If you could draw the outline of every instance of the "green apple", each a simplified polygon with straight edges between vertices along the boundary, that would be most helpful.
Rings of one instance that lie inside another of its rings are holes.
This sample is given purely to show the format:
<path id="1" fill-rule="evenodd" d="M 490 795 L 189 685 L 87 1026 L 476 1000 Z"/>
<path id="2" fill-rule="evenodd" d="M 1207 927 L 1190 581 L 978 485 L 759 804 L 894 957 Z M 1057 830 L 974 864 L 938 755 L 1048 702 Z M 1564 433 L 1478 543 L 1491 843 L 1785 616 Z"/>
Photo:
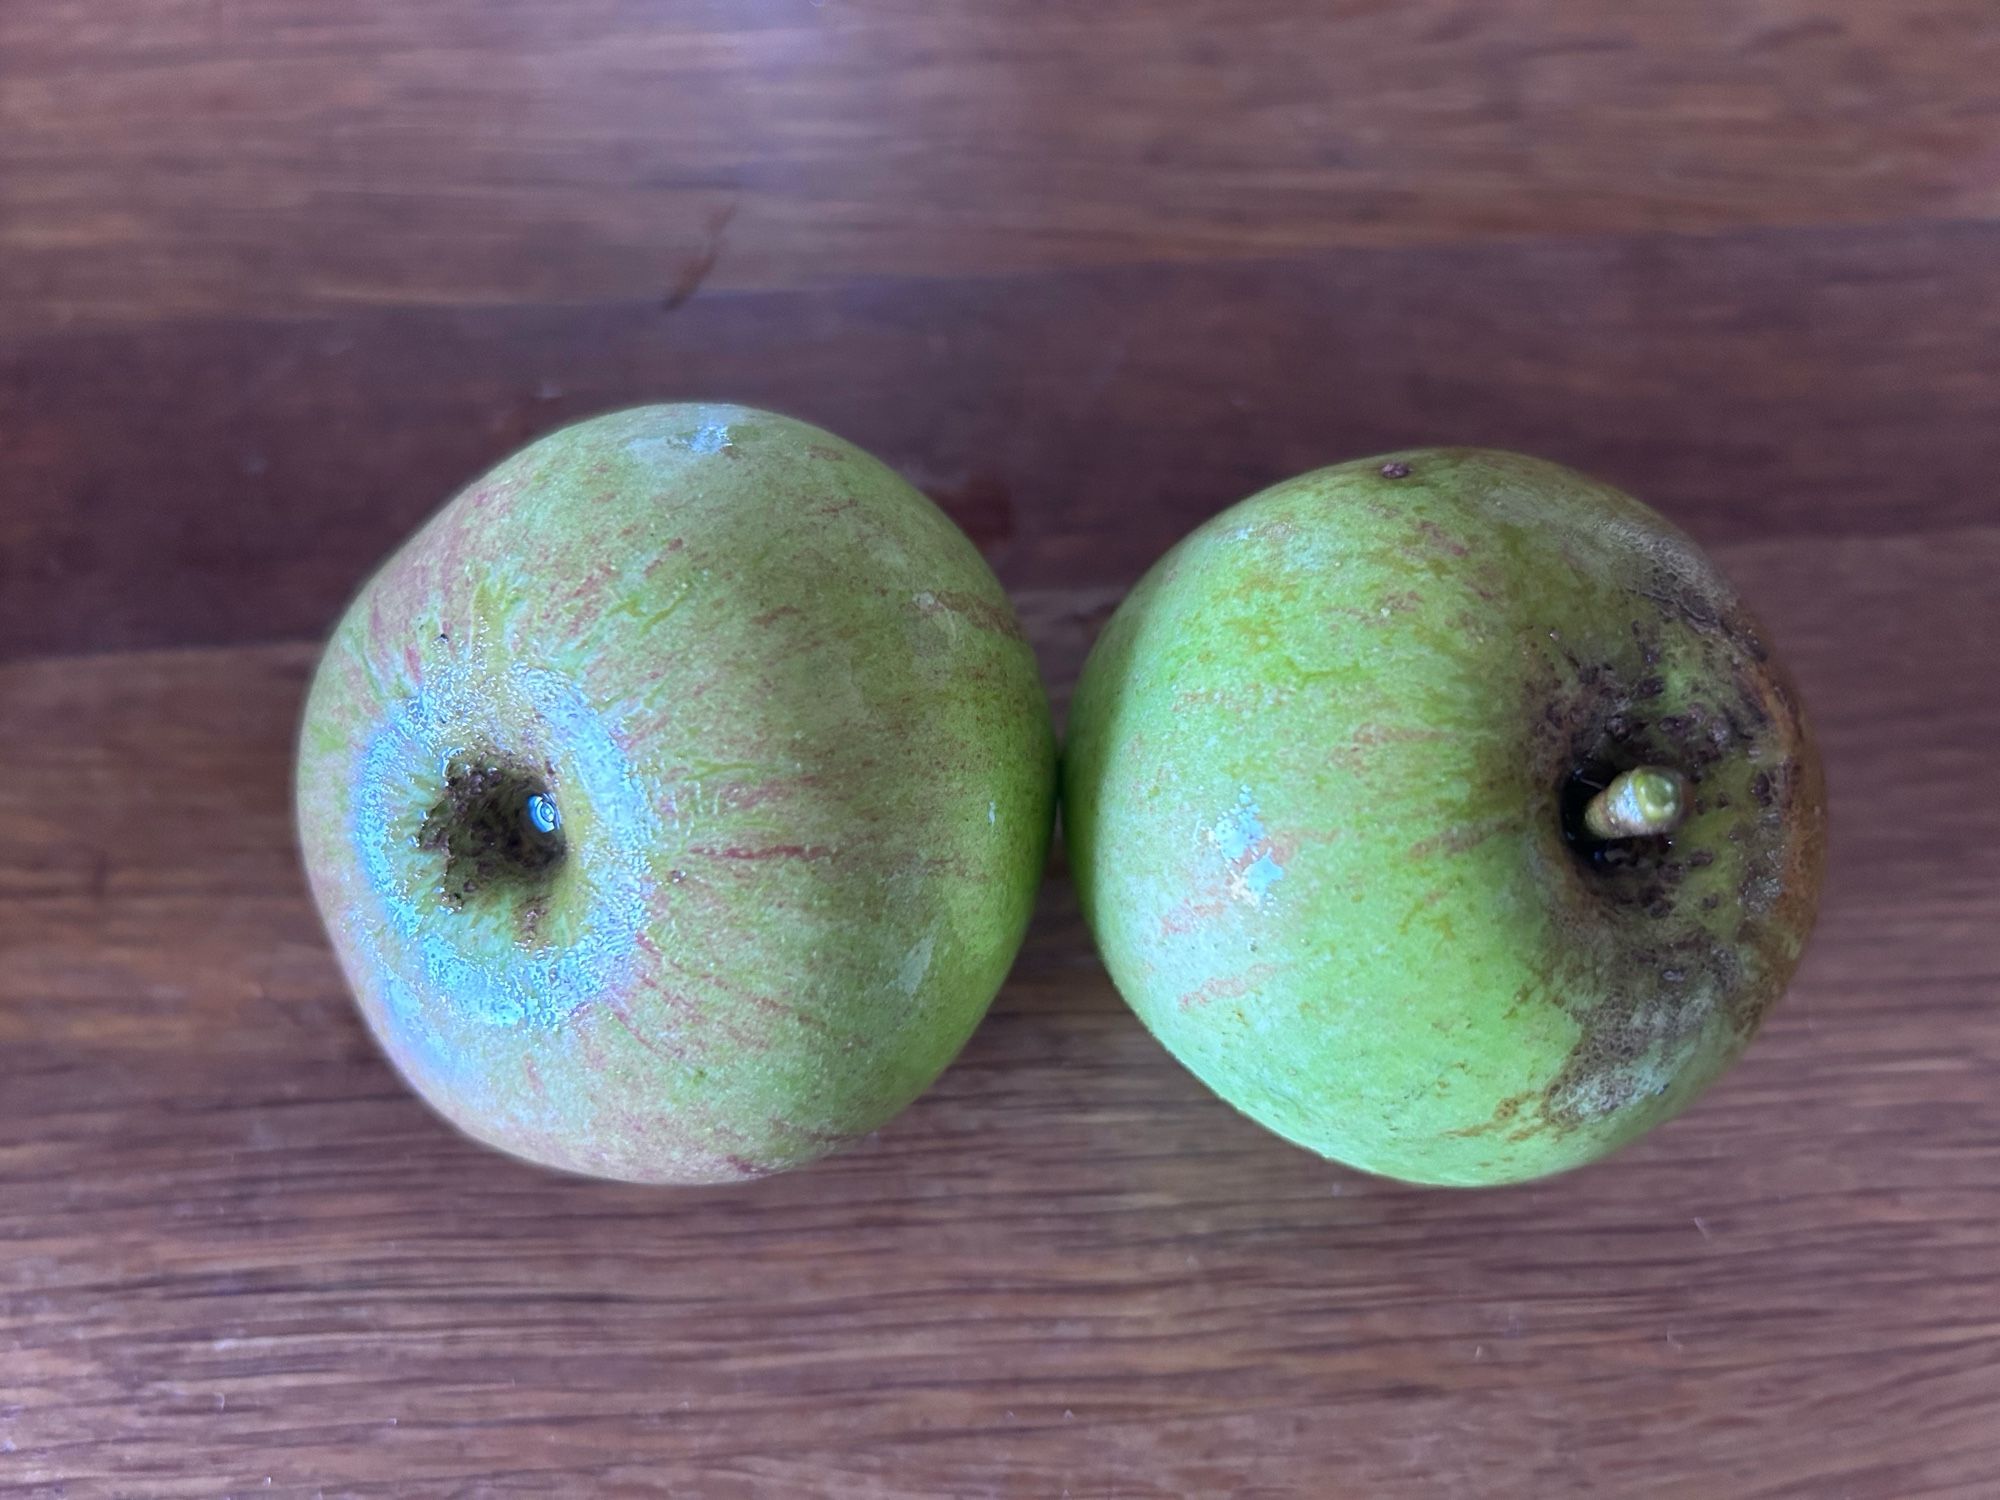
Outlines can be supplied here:
<path id="1" fill-rule="evenodd" d="M 1084 910 L 1115 982 L 1152 1033 L 1226 1101 L 1288 1139 L 1363 1170 L 1421 1182 L 1474 1185 L 1533 1178 L 1594 1160 L 1675 1113 L 1737 1056 L 1789 979 L 1815 915 L 1824 847 L 1823 778 L 1793 690 L 1731 587 L 1689 540 L 1636 500 L 1553 464 L 1491 451 L 1427 450 L 1330 468 L 1277 485 L 1204 524 L 1159 562 L 1113 617 L 1085 666 L 1072 710 L 1064 773 L 1065 834 Z"/>
<path id="2" fill-rule="evenodd" d="M 997 582 L 967 538 L 923 496 L 862 451 L 809 425 L 737 406 L 661 406 L 617 413 L 554 433 L 514 456 L 445 506 L 365 586 L 332 636 L 306 703 L 297 770 L 298 825 L 313 892 L 366 1021 L 416 1091 L 470 1135 L 557 1168 L 637 1181 L 691 1183 L 752 1177 L 802 1164 L 888 1120 L 928 1086 L 966 1041 L 1003 979 L 1025 930 L 1050 836 L 1055 779 L 1053 734 L 1033 655 Z"/>

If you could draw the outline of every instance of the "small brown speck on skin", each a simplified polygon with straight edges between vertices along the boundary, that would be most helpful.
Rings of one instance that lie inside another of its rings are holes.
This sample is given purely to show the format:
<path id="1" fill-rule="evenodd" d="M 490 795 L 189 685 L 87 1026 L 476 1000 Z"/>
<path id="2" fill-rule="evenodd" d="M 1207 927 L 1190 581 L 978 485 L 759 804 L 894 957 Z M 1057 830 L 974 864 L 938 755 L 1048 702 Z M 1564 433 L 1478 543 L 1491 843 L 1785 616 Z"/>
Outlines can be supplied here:
<path id="1" fill-rule="evenodd" d="M 1408 477 L 1412 471 L 1409 464 L 1401 462 L 1393 462 L 1382 465 L 1380 472 L 1384 478 L 1395 480 Z"/>

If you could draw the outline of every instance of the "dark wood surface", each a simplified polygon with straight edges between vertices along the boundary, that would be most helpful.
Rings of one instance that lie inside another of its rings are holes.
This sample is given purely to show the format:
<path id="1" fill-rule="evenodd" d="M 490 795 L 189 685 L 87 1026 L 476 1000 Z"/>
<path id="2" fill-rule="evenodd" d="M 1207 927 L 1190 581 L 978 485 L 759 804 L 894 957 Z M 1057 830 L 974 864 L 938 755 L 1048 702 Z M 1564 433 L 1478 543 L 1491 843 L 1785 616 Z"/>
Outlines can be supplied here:
<path id="1" fill-rule="evenodd" d="M 1987 0 L 1554 0 L 644 3 L 16 0 L 0 8 L 0 1494 L 35 1496 L 1383 1496 L 1987 1497 L 2000 1493 L 2000 641 L 2000 28 Z M 1604 1166 L 1504 1193 L 1423 1192 L 1356 1176 L 1280 1145 L 1205 1095 L 1128 1016 L 1092 955 L 1059 861 L 1018 971 L 959 1065 L 890 1128 L 820 1167 L 746 1188 L 668 1194 L 551 1177 L 464 1144 L 399 1087 L 352 1015 L 294 864 L 286 774 L 312 644 L 371 564 L 463 479 L 557 421 L 618 404 L 695 395 L 751 400 L 826 423 L 903 468 L 968 528 L 1015 592 L 1059 699 L 1119 591 L 1190 524 L 1282 473 L 1416 441 L 1501 443 L 1573 462 L 1645 494 L 1716 550 L 1792 660 L 1825 744 L 1835 825 L 1825 916 L 1798 983 L 1744 1063 L 1688 1115 Z"/>

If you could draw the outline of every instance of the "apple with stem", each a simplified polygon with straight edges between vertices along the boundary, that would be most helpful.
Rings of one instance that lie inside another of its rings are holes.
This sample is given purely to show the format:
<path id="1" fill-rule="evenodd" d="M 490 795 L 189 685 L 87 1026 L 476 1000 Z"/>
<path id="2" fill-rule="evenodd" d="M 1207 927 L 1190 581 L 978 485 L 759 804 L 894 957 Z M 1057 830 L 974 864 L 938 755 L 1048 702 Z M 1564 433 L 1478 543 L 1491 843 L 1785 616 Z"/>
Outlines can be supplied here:
<path id="1" fill-rule="evenodd" d="M 1033 655 L 997 582 L 967 538 L 925 498 L 867 454 L 815 427 L 743 407 L 681 405 L 628 410 L 564 429 L 519 452 L 445 506 L 369 580 L 335 631 L 309 691 L 296 767 L 299 833 L 313 892 L 366 1022 L 417 1092 L 468 1134 L 535 1162 L 630 1181 L 692 1183 L 748 1178 L 799 1165 L 889 1120 L 934 1080 L 979 1022 L 1019 947 L 1043 866 L 1054 799 L 1054 738 Z"/>
<path id="2" fill-rule="evenodd" d="M 1158 1039 L 1229 1103 L 1288 1139 L 1363 1170 L 1426 1183 L 1479 1185 L 1532 1178 L 1596 1159 L 1676 1113 L 1739 1054 L 1790 977 L 1815 916 L 1825 844 L 1823 775 L 1794 690 L 1735 592 L 1692 542 L 1636 500 L 1557 465 L 1503 453 L 1427 449 L 1330 468 L 1282 483 L 1216 517 L 1173 548 L 1120 607 L 1087 661 L 1073 704 L 1064 768 L 1064 832 L 1085 913 L 1118 988 Z"/>

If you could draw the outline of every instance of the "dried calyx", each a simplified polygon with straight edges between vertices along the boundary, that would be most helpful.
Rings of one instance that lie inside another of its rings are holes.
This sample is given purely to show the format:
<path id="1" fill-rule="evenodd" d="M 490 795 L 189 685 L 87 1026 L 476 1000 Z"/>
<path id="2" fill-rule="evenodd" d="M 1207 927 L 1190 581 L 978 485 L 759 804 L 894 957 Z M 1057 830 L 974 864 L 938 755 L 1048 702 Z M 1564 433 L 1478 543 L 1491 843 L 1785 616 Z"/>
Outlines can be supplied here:
<path id="1" fill-rule="evenodd" d="M 533 899 L 544 893 L 563 859 L 566 846 L 560 813 L 543 772 L 493 756 L 456 760 L 446 770 L 444 794 L 430 809 L 416 835 L 417 846 L 443 856 L 440 900 L 457 909 L 488 894 Z"/>

